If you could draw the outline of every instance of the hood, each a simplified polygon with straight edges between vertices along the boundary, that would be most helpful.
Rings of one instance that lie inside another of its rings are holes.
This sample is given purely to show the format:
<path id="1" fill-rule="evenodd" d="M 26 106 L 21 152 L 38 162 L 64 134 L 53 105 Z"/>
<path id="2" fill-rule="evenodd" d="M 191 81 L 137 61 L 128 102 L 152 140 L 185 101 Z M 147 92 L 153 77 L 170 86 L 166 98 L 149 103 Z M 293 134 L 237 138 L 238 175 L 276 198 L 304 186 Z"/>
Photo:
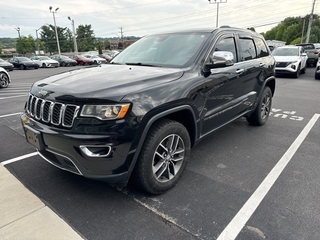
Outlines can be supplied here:
<path id="1" fill-rule="evenodd" d="M 300 57 L 298 56 L 274 56 L 274 57 L 277 63 L 278 62 L 291 62 L 300 61 Z"/>
<path id="2" fill-rule="evenodd" d="M 50 100 L 62 99 L 70 101 L 85 99 L 91 99 L 94 101 L 100 99 L 118 102 L 126 95 L 130 93 L 160 84 L 178 79 L 183 75 L 184 71 L 180 69 L 153 67 L 140 66 L 118 65 L 107 64 L 96 67 L 84 68 L 55 75 L 39 81 L 33 85 L 31 91 L 34 95 Z"/>
<path id="3" fill-rule="evenodd" d="M 51 59 L 47 59 L 45 60 L 41 60 L 41 62 L 52 63 L 59 63 L 55 60 Z"/>
<path id="4" fill-rule="evenodd" d="M 0 62 L 0 66 L 12 66 L 14 65 L 8 62 Z"/>

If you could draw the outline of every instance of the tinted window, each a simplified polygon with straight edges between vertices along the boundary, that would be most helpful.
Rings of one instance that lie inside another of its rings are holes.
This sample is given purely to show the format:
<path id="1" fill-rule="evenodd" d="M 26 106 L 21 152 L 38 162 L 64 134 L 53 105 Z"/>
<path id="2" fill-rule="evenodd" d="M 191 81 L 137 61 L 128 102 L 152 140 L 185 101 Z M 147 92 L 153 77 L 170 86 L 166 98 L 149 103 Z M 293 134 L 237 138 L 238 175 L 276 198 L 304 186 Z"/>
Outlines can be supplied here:
<path id="1" fill-rule="evenodd" d="M 255 59 L 257 56 L 255 47 L 254 43 L 252 39 L 242 38 L 240 39 L 239 40 L 240 47 L 241 53 L 241 61 L 247 61 L 245 60 Z"/>
<path id="2" fill-rule="evenodd" d="M 264 57 L 269 55 L 267 48 L 267 47 L 262 39 L 258 38 L 253 39 L 255 40 L 256 47 L 257 51 L 257 55 L 258 59 L 260 57 Z"/>
<path id="3" fill-rule="evenodd" d="M 236 62 L 237 62 L 237 53 L 236 49 L 235 40 L 233 37 L 227 37 L 229 38 L 224 38 L 219 40 L 217 44 L 215 45 L 214 50 L 215 51 L 227 51 L 232 52 L 234 57 L 233 61 Z"/>

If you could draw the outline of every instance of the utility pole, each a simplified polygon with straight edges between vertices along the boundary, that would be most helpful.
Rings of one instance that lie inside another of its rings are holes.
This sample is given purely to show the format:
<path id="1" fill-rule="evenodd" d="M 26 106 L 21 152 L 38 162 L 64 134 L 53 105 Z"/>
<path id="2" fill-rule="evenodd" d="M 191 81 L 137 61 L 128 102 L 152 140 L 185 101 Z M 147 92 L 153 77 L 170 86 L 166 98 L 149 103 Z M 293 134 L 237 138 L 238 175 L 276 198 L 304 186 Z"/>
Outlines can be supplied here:
<path id="1" fill-rule="evenodd" d="M 120 29 L 120 33 L 122 45 L 122 48 L 124 48 L 124 44 L 123 35 L 123 28 L 122 27 L 118 28 Z"/>
<path id="2" fill-rule="evenodd" d="M 38 52 L 39 53 L 35 55 L 40 55 L 40 48 L 38 36 L 38 31 L 41 30 L 42 27 L 40 27 L 40 28 L 36 30 L 37 46 Z"/>
<path id="3" fill-rule="evenodd" d="M 213 0 L 214 2 L 211 1 L 211 0 L 207 0 L 209 1 L 209 4 L 217 4 L 217 8 L 216 21 L 216 27 L 218 27 L 218 23 L 219 11 L 219 4 L 222 3 L 227 3 L 227 0 Z"/>
<path id="4" fill-rule="evenodd" d="M 69 15 L 68 19 L 72 22 L 73 32 L 74 47 L 75 56 L 76 55 L 78 55 L 78 50 L 76 38 L 76 33 L 74 23 L 74 19 L 71 19 Z"/>
<path id="5" fill-rule="evenodd" d="M 313 20 L 313 16 L 314 8 L 316 0 L 313 1 L 312 9 L 309 20 L 308 26 L 306 39 L 306 43 L 309 43 L 309 40 L 311 28 Z"/>

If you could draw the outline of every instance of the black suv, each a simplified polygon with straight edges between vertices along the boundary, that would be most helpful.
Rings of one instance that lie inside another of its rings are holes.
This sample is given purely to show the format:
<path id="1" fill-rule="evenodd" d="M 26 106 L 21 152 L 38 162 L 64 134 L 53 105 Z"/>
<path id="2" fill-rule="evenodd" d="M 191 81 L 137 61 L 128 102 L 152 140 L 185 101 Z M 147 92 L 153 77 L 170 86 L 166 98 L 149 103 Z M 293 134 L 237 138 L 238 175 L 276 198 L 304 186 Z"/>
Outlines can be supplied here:
<path id="1" fill-rule="evenodd" d="M 262 125 L 266 123 L 271 109 L 272 98 L 275 90 L 275 62 L 262 36 L 252 31 L 228 27 L 222 27 L 215 29 L 203 29 L 156 34 L 145 36 L 120 53 L 109 64 L 71 71 L 46 78 L 35 83 L 32 87 L 21 118 L 27 141 L 35 146 L 42 157 L 55 166 L 85 177 L 104 181 L 117 186 L 125 186 L 131 178 L 144 190 L 153 194 L 159 194 L 173 187 L 182 175 L 190 155 L 190 149 L 206 136 L 226 124 L 241 117 L 246 117 L 251 125 Z"/>

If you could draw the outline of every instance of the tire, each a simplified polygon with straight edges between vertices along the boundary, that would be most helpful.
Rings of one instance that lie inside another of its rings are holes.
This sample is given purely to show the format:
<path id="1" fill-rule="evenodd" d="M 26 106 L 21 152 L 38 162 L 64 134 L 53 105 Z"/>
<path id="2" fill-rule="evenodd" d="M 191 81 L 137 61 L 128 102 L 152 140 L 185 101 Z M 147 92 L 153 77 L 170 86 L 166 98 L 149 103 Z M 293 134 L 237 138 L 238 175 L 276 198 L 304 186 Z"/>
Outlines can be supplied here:
<path id="1" fill-rule="evenodd" d="M 315 78 L 316 80 L 320 80 L 320 74 L 315 73 Z"/>
<path id="2" fill-rule="evenodd" d="M 79 62 L 79 65 L 84 65 L 84 62 Z"/>
<path id="3" fill-rule="evenodd" d="M 294 74 L 294 78 L 299 78 L 300 72 L 300 65 L 299 65 L 297 70 Z"/>
<path id="4" fill-rule="evenodd" d="M 270 113 L 271 112 L 272 100 L 272 94 L 271 89 L 267 86 L 266 86 L 263 91 L 262 95 L 256 108 L 251 115 L 247 117 L 247 120 L 251 125 L 260 126 L 264 125 L 267 121 Z"/>
<path id="5" fill-rule="evenodd" d="M 179 122 L 167 119 L 160 119 L 151 127 L 147 135 L 135 167 L 133 173 L 133 181 L 143 190 L 151 194 L 160 194 L 165 192 L 172 188 L 179 180 L 186 166 L 190 156 L 190 149 L 191 147 L 189 134 L 186 128 Z"/>
<path id="6" fill-rule="evenodd" d="M 21 64 L 20 67 L 21 70 L 23 70 L 27 68 L 25 66 Z"/>
<path id="7" fill-rule="evenodd" d="M 63 61 L 61 64 L 62 67 L 65 67 L 66 65 L 65 61 L 64 63 Z"/>
<path id="8" fill-rule="evenodd" d="M 9 85 L 9 78 L 7 74 L 5 73 L 0 73 L 0 88 L 7 88 Z"/>
<path id="9" fill-rule="evenodd" d="M 306 66 L 302 69 L 301 69 L 300 73 L 303 74 L 307 73 L 306 72 Z"/>
<path id="10" fill-rule="evenodd" d="M 46 68 L 46 64 L 44 62 L 42 65 L 42 68 Z"/>

